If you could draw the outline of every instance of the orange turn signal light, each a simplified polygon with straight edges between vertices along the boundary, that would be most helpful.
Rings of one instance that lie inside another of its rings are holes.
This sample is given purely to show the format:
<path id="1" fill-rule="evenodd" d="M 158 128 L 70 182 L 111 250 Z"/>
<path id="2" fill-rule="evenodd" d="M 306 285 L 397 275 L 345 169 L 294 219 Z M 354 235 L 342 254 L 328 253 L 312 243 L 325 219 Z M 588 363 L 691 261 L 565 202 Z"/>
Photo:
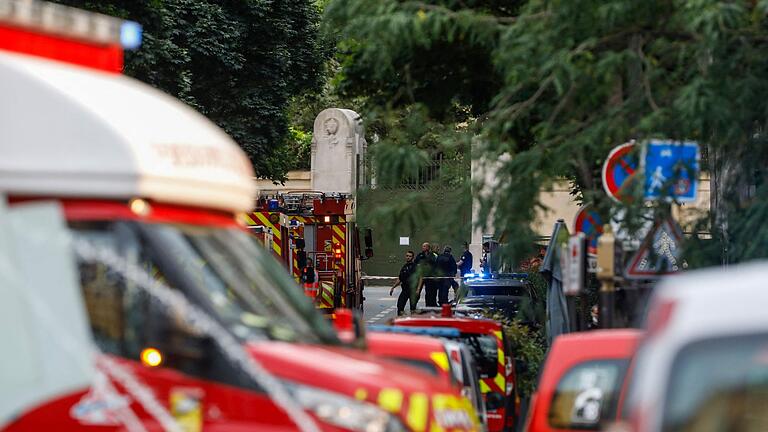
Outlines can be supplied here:
<path id="1" fill-rule="evenodd" d="M 143 350 L 140 355 L 142 364 L 149 367 L 156 367 L 162 364 L 163 357 L 160 351 L 154 348 L 150 347 Z"/>

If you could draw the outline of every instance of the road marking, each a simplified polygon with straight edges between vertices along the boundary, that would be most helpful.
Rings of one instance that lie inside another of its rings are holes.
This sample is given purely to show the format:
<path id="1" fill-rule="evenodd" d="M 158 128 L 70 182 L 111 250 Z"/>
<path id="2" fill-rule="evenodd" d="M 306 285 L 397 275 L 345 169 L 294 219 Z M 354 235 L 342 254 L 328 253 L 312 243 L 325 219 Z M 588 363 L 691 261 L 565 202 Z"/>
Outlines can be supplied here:
<path id="1" fill-rule="evenodd" d="M 382 320 L 388 316 L 389 315 L 396 311 L 396 306 L 391 306 L 386 309 L 380 312 L 375 316 L 371 318 L 366 321 L 367 324 L 374 324 Z"/>

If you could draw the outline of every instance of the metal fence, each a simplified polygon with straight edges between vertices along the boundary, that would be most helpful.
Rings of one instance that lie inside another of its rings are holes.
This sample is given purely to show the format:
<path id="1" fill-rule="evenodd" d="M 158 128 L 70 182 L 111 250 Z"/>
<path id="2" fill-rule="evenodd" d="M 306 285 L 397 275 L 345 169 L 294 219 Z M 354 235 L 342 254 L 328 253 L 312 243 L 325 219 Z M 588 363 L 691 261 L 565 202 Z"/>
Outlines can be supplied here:
<path id="1" fill-rule="evenodd" d="M 365 174 L 358 177 L 358 185 L 372 189 L 403 189 L 410 190 L 433 189 L 457 189 L 470 180 L 470 164 L 466 161 L 450 159 L 441 159 L 433 160 L 417 169 L 412 173 L 405 175 L 396 186 L 383 186 L 377 179 L 377 174 L 371 160 L 367 159 L 358 172 Z"/>

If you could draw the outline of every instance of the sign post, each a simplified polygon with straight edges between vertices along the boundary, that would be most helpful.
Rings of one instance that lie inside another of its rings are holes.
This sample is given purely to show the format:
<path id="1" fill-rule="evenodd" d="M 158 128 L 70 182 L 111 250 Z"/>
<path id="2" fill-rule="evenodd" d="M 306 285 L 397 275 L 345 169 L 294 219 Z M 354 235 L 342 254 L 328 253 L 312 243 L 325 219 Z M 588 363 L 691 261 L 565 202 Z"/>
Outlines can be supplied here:
<path id="1" fill-rule="evenodd" d="M 579 319 L 576 304 L 576 297 L 583 293 L 586 281 L 587 261 L 587 239 L 584 233 L 578 233 L 569 238 L 567 243 L 562 246 L 560 257 L 561 257 L 561 272 L 563 276 L 563 283 L 562 290 L 565 297 L 568 317 L 571 324 L 576 331 L 583 330 L 583 326 Z"/>
<path id="2" fill-rule="evenodd" d="M 679 142 L 663 140 L 651 140 L 644 148 L 643 162 L 644 182 L 644 194 L 646 199 L 651 200 L 666 199 L 684 203 L 695 202 L 698 184 L 699 160 L 700 156 L 698 143 L 692 142 Z"/>
<path id="3" fill-rule="evenodd" d="M 582 293 L 584 289 L 586 268 L 586 252 L 585 248 L 586 240 L 584 233 L 577 233 L 569 238 L 566 253 L 566 265 L 564 269 L 565 279 L 564 277 L 563 291 L 566 296 L 576 296 Z"/>
<path id="4" fill-rule="evenodd" d="M 613 327 L 615 302 L 615 273 L 614 269 L 615 263 L 615 239 L 610 225 L 605 227 L 604 233 L 600 238 L 598 242 L 597 271 L 597 276 L 601 283 L 599 295 L 600 310 L 598 319 L 600 328 L 606 329 Z"/>
<path id="5" fill-rule="evenodd" d="M 634 140 L 627 143 L 615 147 L 609 154 L 604 163 L 602 170 L 602 181 L 604 189 L 608 196 L 616 202 L 628 201 L 632 196 L 626 190 L 639 166 L 638 160 L 633 152 L 635 145 Z"/>

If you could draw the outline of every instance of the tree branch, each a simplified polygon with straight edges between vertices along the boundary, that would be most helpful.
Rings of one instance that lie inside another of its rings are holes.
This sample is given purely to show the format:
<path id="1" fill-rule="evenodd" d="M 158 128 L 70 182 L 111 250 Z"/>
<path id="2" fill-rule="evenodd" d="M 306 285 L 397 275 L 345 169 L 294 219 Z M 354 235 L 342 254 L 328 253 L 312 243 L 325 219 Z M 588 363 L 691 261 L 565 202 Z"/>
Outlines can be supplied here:
<path id="1" fill-rule="evenodd" d="M 426 3 L 422 1 L 406 1 L 402 3 L 403 6 L 415 8 L 421 10 L 436 12 L 455 18 L 459 17 L 459 12 L 444 6 Z M 499 16 L 484 14 L 477 14 L 478 17 L 500 24 L 512 24 L 518 21 L 521 18 L 517 16 Z M 548 15 L 548 12 L 540 12 L 526 17 L 527 18 L 534 18 Z"/>
<path id="2" fill-rule="evenodd" d="M 642 42 L 638 45 L 637 53 L 645 67 L 641 69 L 642 78 L 645 95 L 647 100 L 653 111 L 659 111 L 660 109 L 653 97 L 650 81 L 648 75 L 648 71 L 651 67 L 650 62 L 645 55 L 643 50 L 643 46 Z"/>
<path id="3" fill-rule="evenodd" d="M 557 117 L 560 113 L 570 101 L 575 93 L 576 86 L 573 82 L 569 89 L 560 101 L 559 101 L 557 105 L 550 115 L 547 120 L 548 123 L 554 123 Z"/>

